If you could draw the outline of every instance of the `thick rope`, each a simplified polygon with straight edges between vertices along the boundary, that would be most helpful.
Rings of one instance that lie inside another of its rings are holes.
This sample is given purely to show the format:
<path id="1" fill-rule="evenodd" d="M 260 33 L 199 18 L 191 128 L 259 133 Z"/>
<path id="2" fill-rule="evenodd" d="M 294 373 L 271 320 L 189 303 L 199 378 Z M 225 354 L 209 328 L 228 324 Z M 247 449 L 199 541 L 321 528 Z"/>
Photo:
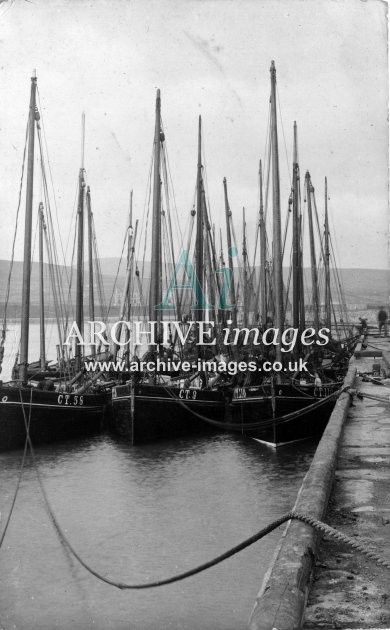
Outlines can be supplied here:
<path id="1" fill-rule="evenodd" d="M 356 396 L 360 399 L 366 398 L 385 403 L 389 404 L 390 402 L 390 396 L 386 397 L 369 394 L 361 392 L 359 392 Z"/>
<path id="2" fill-rule="evenodd" d="M 1 549 L 13 512 L 19 490 L 22 478 L 25 462 L 28 446 L 28 440 L 29 430 L 31 418 L 31 411 L 32 389 L 31 391 L 29 415 L 27 426 L 27 430 L 24 448 L 22 459 L 19 471 L 18 478 L 14 494 L 9 511 L 3 531 L 0 537 L 0 549 Z M 23 404 L 22 398 L 21 398 L 22 406 Z M 21 392 L 19 389 L 20 393 L 20 398 L 21 396 Z M 23 405 L 23 412 L 24 413 Z"/>
<path id="3" fill-rule="evenodd" d="M 152 588 L 174 583 L 195 575 L 224 561 L 263 538 L 282 524 L 293 519 L 303 522 L 318 530 L 337 541 L 345 543 L 374 560 L 381 566 L 390 569 L 390 563 L 382 557 L 367 547 L 366 544 L 339 532 L 328 525 L 308 515 L 292 511 L 279 518 L 239 544 L 213 559 L 187 571 L 163 579 L 140 583 L 128 583 L 112 580 L 94 569 L 85 561 L 81 557 L 69 541 L 59 524 L 54 514 L 41 478 L 29 432 L 29 426 L 20 392 L 27 439 L 37 477 L 48 513 L 60 539 L 77 561 L 92 575 L 102 582 L 121 590 L 136 590 Z"/>
<path id="4" fill-rule="evenodd" d="M 303 408 L 276 418 L 269 418 L 256 422 L 246 423 L 243 425 L 240 423 L 226 422 L 214 420 L 203 415 L 190 408 L 185 402 L 174 394 L 171 389 L 164 387 L 165 391 L 178 403 L 186 409 L 189 413 L 214 426 L 230 430 L 236 430 L 241 432 L 243 428 L 249 431 L 261 428 L 266 428 L 274 424 L 279 425 L 290 421 L 300 416 L 311 412 L 329 402 L 333 399 L 339 397 L 342 393 L 347 392 L 349 393 L 350 388 L 348 387 L 342 388 L 326 397 L 322 398 L 315 402 Z M 351 390 L 353 393 L 355 390 Z"/>

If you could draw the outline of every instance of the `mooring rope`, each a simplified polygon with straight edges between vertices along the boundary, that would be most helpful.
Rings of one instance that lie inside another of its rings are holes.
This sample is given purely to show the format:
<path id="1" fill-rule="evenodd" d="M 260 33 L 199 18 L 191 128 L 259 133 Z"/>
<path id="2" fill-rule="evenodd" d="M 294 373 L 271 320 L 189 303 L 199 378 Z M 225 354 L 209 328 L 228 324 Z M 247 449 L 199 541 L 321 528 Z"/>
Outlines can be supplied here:
<path id="1" fill-rule="evenodd" d="M 1 548 L 8 528 L 13 512 L 19 490 L 22 478 L 25 462 L 28 446 L 28 440 L 29 430 L 31 418 L 31 411 L 32 391 L 31 389 L 30 403 L 29 416 L 27 424 L 26 436 L 23 453 L 22 459 L 19 471 L 18 478 L 14 494 L 8 514 L 3 531 L 0 537 L 0 550 Z M 21 399 L 23 412 L 24 414 L 24 410 L 22 398 Z M 21 397 L 21 389 L 20 392 Z"/>
<path id="2" fill-rule="evenodd" d="M 248 431 L 255 430 L 261 428 L 266 428 L 274 424 L 278 425 L 283 424 L 317 409 L 330 401 L 334 398 L 338 398 L 343 392 L 356 392 L 349 387 L 344 387 L 321 399 L 303 408 L 276 418 L 267 418 L 261 421 L 255 422 L 249 422 L 244 424 L 240 423 L 218 421 L 207 417 L 192 409 L 181 399 L 174 394 L 171 389 L 164 387 L 165 391 L 178 403 L 185 408 L 187 412 L 214 426 L 230 430 L 235 430 L 241 432 L 243 428 Z M 271 400 L 271 396 L 268 396 L 269 400 Z M 241 399 L 244 400 L 251 400 L 249 399 Z"/>
<path id="3" fill-rule="evenodd" d="M 252 536 L 218 556 L 198 566 L 181 573 L 165 578 L 148 582 L 134 583 L 127 583 L 111 579 L 91 567 L 78 553 L 68 539 L 60 525 L 53 511 L 41 478 L 29 432 L 29 423 L 26 417 L 23 401 L 21 396 L 23 415 L 25 423 L 26 435 L 38 481 L 47 510 L 51 520 L 61 541 L 73 556 L 84 569 L 98 580 L 121 590 L 135 590 L 148 589 L 170 584 L 186 579 L 213 567 L 243 550 L 263 538 L 284 523 L 290 520 L 298 520 L 314 528 L 339 542 L 345 543 L 364 554 L 385 568 L 390 569 L 390 563 L 380 555 L 368 548 L 365 543 L 343 534 L 332 527 L 308 515 L 293 511 L 286 514 L 264 527 Z"/>
<path id="4" fill-rule="evenodd" d="M 387 397 L 369 394 L 362 392 L 358 392 L 357 394 L 357 398 L 363 400 L 361 399 L 366 398 L 385 403 L 389 404 L 390 402 L 390 395 Z"/>
<path id="5" fill-rule="evenodd" d="M 370 347 L 374 349 L 382 352 L 384 349 L 376 346 L 367 342 L 363 342 L 362 348 L 363 350 L 363 346 L 366 347 Z"/>

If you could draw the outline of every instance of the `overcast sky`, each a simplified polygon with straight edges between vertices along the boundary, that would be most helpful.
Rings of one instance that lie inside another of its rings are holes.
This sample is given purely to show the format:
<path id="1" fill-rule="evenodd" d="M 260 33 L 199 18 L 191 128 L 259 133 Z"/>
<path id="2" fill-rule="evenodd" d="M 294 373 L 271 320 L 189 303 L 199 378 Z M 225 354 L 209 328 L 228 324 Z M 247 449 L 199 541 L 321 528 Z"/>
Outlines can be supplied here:
<path id="1" fill-rule="evenodd" d="M 197 117 L 202 114 L 210 207 L 216 224 L 223 223 L 223 177 L 227 176 L 232 210 L 240 222 L 242 205 L 246 207 L 249 227 L 255 227 L 258 195 L 258 160 L 264 153 L 269 103 L 269 65 L 275 59 L 287 158 L 280 123 L 281 191 L 283 212 L 290 192 L 293 120 L 298 123 L 301 176 L 309 168 L 322 213 L 324 175 L 328 175 L 331 212 L 341 267 L 388 268 L 388 222 L 387 175 L 388 151 L 387 103 L 388 86 L 386 4 L 377 0 L 156 0 L 4 0 L 0 5 L 0 88 L 1 95 L 0 258 L 10 258 L 29 98 L 31 70 L 36 67 L 41 106 L 63 235 L 67 233 L 73 211 L 80 157 L 81 111 L 86 111 L 86 143 L 85 164 L 90 187 L 101 256 L 118 256 L 126 225 L 130 187 L 134 189 L 135 215 L 140 217 L 144 207 L 154 128 L 155 90 L 161 88 L 163 119 L 177 206 L 184 225 L 192 204 L 196 172 Z M 21 239 L 17 239 L 17 259 L 21 258 Z M 40 192 L 38 188 L 34 200 L 37 206 Z"/>

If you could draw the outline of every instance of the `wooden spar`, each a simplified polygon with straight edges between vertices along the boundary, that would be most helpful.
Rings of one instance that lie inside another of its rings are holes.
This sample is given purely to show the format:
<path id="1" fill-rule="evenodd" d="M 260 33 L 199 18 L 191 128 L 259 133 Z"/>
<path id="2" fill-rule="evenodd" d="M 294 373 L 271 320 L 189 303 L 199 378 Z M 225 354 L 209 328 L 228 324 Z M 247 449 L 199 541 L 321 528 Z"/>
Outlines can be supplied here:
<path id="1" fill-rule="evenodd" d="M 283 287 L 282 254 L 281 231 L 280 187 L 278 146 L 277 123 L 276 94 L 276 70 L 274 61 L 272 61 L 270 70 L 271 78 L 271 135 L 272 157 L 273 209 L 273 269 L 274 289 L 275 311 L 275 320 L 274 324 L 278 332 L 276 348 L 276 360 L 281 361 L 282 357 L 280 341 L 284 323 L 283 304 Z"/>
<path id="2" fill-rule="evenodd" d="M 127 272 L 129 272 L 131 264 L 133 251 L 133 229 L 132 225 L 133 221 L 133 190 L 131 189 L 130 193 L 129 216 L 129 222 L 127 234 Z M 124 340 L 127 344 L 125 348 L 126 359 L 129 365 L 130 357 L 129 347 L 130 339 L 130 330 L 127 326 L 125 330 Z M 126 302 L 127 306 L 127 310 L 126 315 L 127 321 L 130 321 L 131 308 L 130 289 L 127 292 L 127 298 Z"/>
<path id="3" fill-rule="evenodd" d="M 87 216 L 88 224 L 88 253 L 89 275 L 89 315 L 90 321 L 95 321 L 94 293 L 94 281 L 93 258 L 93 231 L 92 218 L 93 218 L 91 206 L 91 201 L 90 188 L 88 185 L 86 195 Z M 96 346 L 92 344 L 91 349 L 91 353 L 93 357 L 96 353 Z"/>
<path id="4" fill-rule="evenodd" d="M 261 325 L 265 326 L 267 318 L 267 299 L 266 276 L 266 234 L 263 199 L 263 186 L 262 163 L 260 159 L 259 166 L 259 176 L 260 198 L 259 225 L 260 247 L 260 303 Z"/>
<path id="5" fill-rule="evenodd" d="M 308 208 L 309 230 L 310 245 L 311 267 L 312 289 L 313 311 L 314 328 L 317 334 L 319 328 L 319 311 L 318 288 L 318 280 L 315 247 L 312 211 L 311 199 L 311 195 L 314 190 L 311 181 L 309 172 L 307 171 L 305 176 L 306 184 L 306 191 Z"/>
<path id="6" fill-rule="evenodd" d="M 200 289 L 199 293 L 196 297 L 198 306 L 203 303 L 203 291 L 204 263 L 203 256 L 204 252 L 203 241 L 203 212 L 202 191 L 203 187 L 202 174 L 202 150 L 201 143 L 202 139 L 201 135 L 202 131 L 201 126 L 201 116 L 199 116 L 198 131 L 198 153 L 197 172 L 196 215 L 197 223 L 195 253 L 197 285 Z M 199 321 L 203 321 L 204 315 L 203 308 L 200 308 L 196 314 Z"/>
<path id="7" fill-rule="evenodd" d="M 297 126 L 294 120 L 294 140 L 293 163 L 293 184 L 292 196 L 293 230 L 292 267 L 293 281 L 293 309 L 292 326 L 297 329 L 300 329 L 300 311 L 299 307 L 300 297 L 300 260 L 299 251 L 300 247 L 299 230 L 299 192 L 298 188 L 299 184 L 299 171 L 298 158 L 297 135 Z M 297 343 L 294 349 L 298 350 Z"/>
<path id="8" fill-rule="evenodd" d="M 330 280 L 330 260 L 329 237 L 328 205 L 328 198 L 327 177 L 325 177 L 325 223 L 324 227 L 325 231 L 324 238 L 324 256 L 325 278 L 325 325 L 330 331 L 331 327 L 331 303 Z"/>
<path id="9" fill-rule="evenodd" d="M 132 225 L 133 203 L 133 190 L 131 190 L 130 193 L 129 219 L 128 232 L 128 238 L 127 259 L 127 268 L 128 270 L 131 256 L 132 243 L 131 245 L 132 235 Z"/>
<path id="10" fill-rule="evenodd" d="M 302 224 L 302 213 L 300 209 L 299 220 L 299 262 L 300 276 L 299 280 L 300 286 L 300 304 L 299 302 L 300 310 L 300 323 L 302 331 L 306 328 L 305 320 L 305 307 L 304 292 L 303 259 L 303 244 L 302 231 L 303 233 Z"/>
<path id="11" fill-rule="evenodd" d="M 161 102 L 160 91 L 158 88 L 156 98 L 155 121 L 154 150 L 154 167 L 153 190 L 152 241 L 151 264 L 151 276 L 149 298 L 149 317 L 150 321 L 157 321 L 158 338 L 160 334 L 161 311 L 155 308 L 162 301 L 161 286 L 161 189 L 160 166 L 161 142 L 163 138 L 161 128 Z"/>
<path id="12" fill-rule="evenodd" d="M 215 225 L 211 226 L 208 213 L 205 190 L 204 191 L 204 185 L 202 186 L 203 194 L 203 208 L 204 218 L 206 229 L 206 235 L 208 239 L 210 250 L 211 267 L 211 271 L 215 280 L 218 293 L 220 293 L 221 287 L 220 280 L 220 276 L 217 272 L 217 258 L 215 244 Z M 213 304 L 215 302 L 210 302 Z"/>
<path id="13" fill-rule="evenodd" d="M 245 209 L 243 206 L 243 247 L 242 251 L 243 261 L 243 318 L 244 326 L 246 326 L 248 322 L 248 258 L 247 253 L 246 230 Z"/>
<path id="14" fill-rule="evenodd" d="M 46 367 L 45 338 L 44 293 L 44 280 L 43 257 L 43 233 L 44 227 L 43 204 L 41 201 L 38 208 L 39 218 L 39 285 L 40 307 L 40 368 L 43 372 Z"/>
<path id="15" fill-rule="evenodd" d="M 130 257 L 128 260 L 127 272 L 125 282 L 122 298 L 119 317 L 119 324 L 117 328 L 116 336 L 119 341 L 121 337 L 122 327 L 122 321 L 126 320 L 126 310 L 129 315 L 130 305 L 131 281 L 133 273 L 135 246 L 138 228 L 138 220 L 136 220 L 134 234 L 131 234 L 132 230 L 129 230 L 129 238 L 131 242 Z M 113 353 L 113 360 L 116 360 L 120 346 L 115 343 Z M 125 341 L 129 342 L 130 336 L 130 330 L 126 327 L 126 332 Z M 126 349 L 127 355 L 129 358 L 129 344 Z"/>
<path id="16" fill-rule="evenodd" d="M 202 186 L 202 208 L 204 220 L 204 241 L 205 265 L 208 288 L 208 294 L 210 298 L 210 302 L 214 309 L 215 301 L 215 283 L 216 273 L 215 275 L 214 253 L 212 250 L 212 242 L 211 227 L 208 219 L 205 193 L 204 186 Z"/>
<path id="17" fill-rule="evenodd" d="M 228 266 L 230 270 L 231 280 L 229 290 L 229 301 L 231 305 L 233 305 L 231 316 L 233 326 L 235 326 L 237 322 L 237 317 L 236 298 L 235 291 L 234 272 L 232 250 L 231 227 L 231 218 L 232 214 L 229 203 L 228 199 L 227 186 L 226 176 L 223 180 L 224 192 L 225 207 L 226 225 L 227 236 L 228 258 Z"/>
<path id="18" fill-rule="evenodd" d="M 222 228 L 220 228 L 220 253 L 219 262 L 220 266 L 224 268 L 225 264 L 223 253 L 222 233 Z"/>
<path id="19" fill-rule="evenodd" d="M 25 218 L 24 251 L 22 298 L 20 367 L 20 377 L 23 383 L 27 380 L 28 352 L 29 320 L 30 292 L 31 258 L 32 209 L 33 197 L 34 150 L 35 130 L 35 122 L 37 113 L 35 103 L 36 85 L 35 71 L 34 75 L 31 79 L 31 88 L 29 112 L 28 135 L 28 153 L 27 176 L 26 201 Z"/>
<path id="20" fill-rule="evenodd" d="M 28 150 L 27 173 L 26 195 L 24 249 L 22 295 L 21 328 L 20 363 L 19 372 L 20 379 L 23 383 L 27 382 L 28 366 L 29 317 L 30 301 L 31 254 L 32 218 L 33 192 L 34 158 L 35 122 L 39 116 L 38 111 L 36 111 L 36 88 L 37 80 L 34 72 L 31 83 L 28 130 Z"/>
<path id="21" fill-rule="evenodd" d="M 76 324 L 82 337 L 83 335 L 83 306 L 84 262 L 84 208 L 85 188 L 84 165 L 84 142 L 82 142 L 82 149 L 81 166 L 79 172 L 79 193 L 78 200 L 77 223 L 78 232 L 77 249 L 76 287 Z M 78 372 L 81 370 L 82 352 L 82 347 L 76 340 L 75 345 L 75 371 Z M 85 129 L 85 115 L 83 111 L 82 118 L 82 137 L 84 141 Z"/>

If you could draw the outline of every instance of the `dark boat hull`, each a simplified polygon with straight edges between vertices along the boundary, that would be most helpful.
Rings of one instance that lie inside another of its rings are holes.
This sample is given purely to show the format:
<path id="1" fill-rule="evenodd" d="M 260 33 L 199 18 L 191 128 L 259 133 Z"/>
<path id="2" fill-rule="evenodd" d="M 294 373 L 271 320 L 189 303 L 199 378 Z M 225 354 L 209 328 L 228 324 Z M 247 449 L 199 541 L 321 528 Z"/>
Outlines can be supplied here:
<path id="1" fill-rule="evenodd" d="M 0 390 L 0 451 L 22 448 L 25 443 L 26 436 L 25 419 L 30 422 L 29 427 L 30 436 L 33 444 L 40 444 L 92 434 L 102 430 L 105 412 L 109 399 L 107 394 L 97 393 L 77 395 L 54 391 L 44 391 L 36 388 L 1 385 Z"/>
<path id="2" fill-rule="evenodd" d="M 126 438 L 133 444 L 143 443 L 155 440 L 187 435 L 202 434 L 216 428 L 212 426 L 212 421 L 224 422 L 225 399 L 221 391 L 190 388 L 167 387 L 158 385 L 140 384 L 135 386 L 132 398 L 130 384 L 116 386 L 113 390 L 111 417 L 111 426 L 116 433 Z"/>
<path id="3" fill-rule="evenodd" d="M 113 390 L 111 417 L 111 426 L 114 431 L 134 444 L 186 435 L 201 434 L 211 430 L 228 430 L 272 444 L 276 446 L 321 435 L 327 423 L 334 406 L 336 398 L 327 398 L 340 388 L 340 384 L 318 388 L 311 386 L 301 389 L 287 384 L 277 385 L 273 404 L 270 384 L 257 386 L 237 387 L 232 390 L 214 390 L 157 386 L 145 384 L 137 384 L 134 388 L 132 397 L 130 384 L 116 386 Z M 314 409 L 308 407 L 322 403 Z M 293 413 L 294 417 L 283 417 Z"/>
<path id="4" fill-rule="evenodd" d="M 270 386 L 250 387 L 235 388 L 230 408 L 231 420 L 239 425 L 245 435 L 276 446 L 313 437 L 319 436 L 323 433 L 335 404 L 336 398 L 327 398 L 340 388 L 340 384 L 319 388 L 309 387 L 302 389 L 283 384 L 276 386 L 273 404 Z M 310 405 L 321 403 L 315 409 L 309 409 Z M 248 426 L 252 423 L 259 423 L 258 427 L 252 428 Z M 293 417 L 284 417 L 294 413 Z"/>

